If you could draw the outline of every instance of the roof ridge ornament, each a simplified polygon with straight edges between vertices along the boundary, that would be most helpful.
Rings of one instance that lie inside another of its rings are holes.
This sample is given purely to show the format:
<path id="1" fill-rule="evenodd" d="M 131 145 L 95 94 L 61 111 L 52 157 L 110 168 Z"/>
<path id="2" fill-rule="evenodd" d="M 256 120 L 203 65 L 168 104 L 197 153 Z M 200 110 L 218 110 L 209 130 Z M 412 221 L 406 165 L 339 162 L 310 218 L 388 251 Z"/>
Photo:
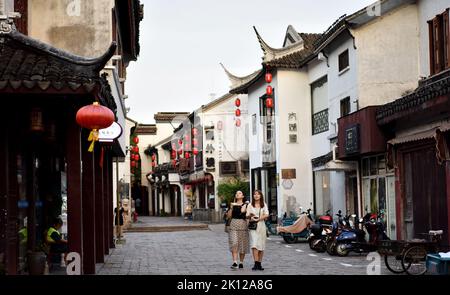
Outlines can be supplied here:
<path id="1" fill-rule="evenodd" d="M 226 67 L 221 63 L 219 63 L 225 72 L 231 84 L 230 88 L 233 89 L 238 87 L 250 81 L 259 74 L 261 70 L 258 70 L 246 76 L 242 76 L 244 77 L 237 76 L 228 71 Z"/>
<path id="2" fill-rule="evenodd" d="M 286 47 L 282 48 L 274 48 L 268 45 L 263 39 L 257 30 L 255 26 L 253 26 L 253 28 L 256 34 L 259 43 L 264 54 L 263 59 L 263 63 L 269 63 L 269 62 L 283 57 L 300 51 L 305 49 L 304 42 L 297 42 Z"/>

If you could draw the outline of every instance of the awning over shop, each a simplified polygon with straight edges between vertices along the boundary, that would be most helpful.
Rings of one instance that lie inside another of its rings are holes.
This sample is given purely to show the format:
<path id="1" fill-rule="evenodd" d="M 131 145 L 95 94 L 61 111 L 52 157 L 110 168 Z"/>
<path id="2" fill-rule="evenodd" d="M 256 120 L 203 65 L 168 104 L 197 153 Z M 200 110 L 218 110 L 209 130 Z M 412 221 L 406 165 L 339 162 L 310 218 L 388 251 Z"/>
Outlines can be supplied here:
<path id="1" fill-rule="evenodd" d="M 431 124 L 417 128 L 411 129 L 398 134 L 395 138 L 388 141 L 388 144 L 395 145 L 418 141 L 427 139 L 431 139 L 435 137 L 437 129 L 441 131 L 441 132 L 445 132 L 450 130 L 450 119 L 448 120 L 442 121 Z"/>

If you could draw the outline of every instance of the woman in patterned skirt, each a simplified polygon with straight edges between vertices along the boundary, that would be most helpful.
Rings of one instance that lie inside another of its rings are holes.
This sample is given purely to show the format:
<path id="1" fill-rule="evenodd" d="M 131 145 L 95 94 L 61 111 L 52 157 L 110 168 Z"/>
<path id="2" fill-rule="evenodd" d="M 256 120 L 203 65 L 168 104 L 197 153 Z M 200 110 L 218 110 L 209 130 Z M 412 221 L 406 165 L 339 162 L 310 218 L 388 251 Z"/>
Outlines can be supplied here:
<path id="1" fill-rule="evenodd" d="M 246 214 L 248 202 L 244 202 L 244 196 L 242 191 L 237 191 L 235 197 L 234 201 L 231 205 L 228 214 L 228 218 L 231 218 L 230 226 L 229 231 L 229 245 L 233 260 L 232 269 L 243 268 L 243 264 L 245 255 L 249 253 L 249 234 L 247 222 L 246 218 Z M 238 253 L 240 257 L 240 262 L 239 267 L 237 263 Z"/>

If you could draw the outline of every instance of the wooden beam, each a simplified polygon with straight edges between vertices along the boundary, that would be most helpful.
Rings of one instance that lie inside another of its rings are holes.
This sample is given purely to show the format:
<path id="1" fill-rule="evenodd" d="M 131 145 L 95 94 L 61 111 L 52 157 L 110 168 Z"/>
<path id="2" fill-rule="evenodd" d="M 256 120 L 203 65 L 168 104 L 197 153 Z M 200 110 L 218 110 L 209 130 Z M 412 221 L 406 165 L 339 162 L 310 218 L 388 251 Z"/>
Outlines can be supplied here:
<path id="1" fill-rule="evenodd" d="M 93 153 L 87 151 L 90 144 L 87 140 L 88 136 L 88 132 L 82 132 L 82 139 L 82 194 L 83 218 L 83 266 L 84 274 L 95 274 L 96 255 L 95 234 L 95 218 L 96 214 L 95 205 L 95 185 L 94 162 L 95 157 Z"/>
<path id="2" fill-rule="evenodd" d="M 79 253 L 81 258 L 83 255 L 83 230 L 82 226 L 83 222 L 82 205 L 82 197 L 81 154 L 81 132 L 80 128 L 74 120 L 75 113 L 67 116 L 66 126 L 67 128 L 66 151 L 67 163 L 67 195 L 68 217 L 67 225 L 68 229 L 68 243 L 69 251 Z"/>
<path id="3" fill-rule="evenodd" d="M 96 263 L 103 263 L 104 261 L 104 205 L 103 178 L 103 163 L 101 167 L 100 163 L 102 154 L 101 150 L 102 148 L 99 144 L 95 150 L 95 160 L 94 164 L 95 182 L 95 237 L 96 259 Z"/>

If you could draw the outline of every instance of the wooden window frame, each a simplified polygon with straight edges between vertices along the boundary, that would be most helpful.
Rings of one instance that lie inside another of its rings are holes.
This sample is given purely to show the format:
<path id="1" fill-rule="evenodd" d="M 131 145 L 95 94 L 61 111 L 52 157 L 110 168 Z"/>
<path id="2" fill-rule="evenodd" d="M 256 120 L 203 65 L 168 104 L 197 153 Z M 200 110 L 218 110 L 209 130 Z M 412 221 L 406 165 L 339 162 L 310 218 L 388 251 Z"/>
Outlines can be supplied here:
<path id="1" fill-rule="evenodd" d="M 429 31 L 430 73 L 431 76 L 450 68 L 450 16 L 449 14 L 450 8 L 447 8 L 442 14 L 436 15 L 436 17 L 428 21 Z"/>
<path id="2" fill-rule="evenodd" d="M 345 71 L 350 67 L 349 54 L 349 50 L 347 49 L 340 54 L 339 53 L 338 60 L 338 67 L 339 73 L 343 73 Z M 345 66 L 343 65 L 345 60 L 346 63 Z M 345 57 L 347 58 L 344 58 Z"/>

